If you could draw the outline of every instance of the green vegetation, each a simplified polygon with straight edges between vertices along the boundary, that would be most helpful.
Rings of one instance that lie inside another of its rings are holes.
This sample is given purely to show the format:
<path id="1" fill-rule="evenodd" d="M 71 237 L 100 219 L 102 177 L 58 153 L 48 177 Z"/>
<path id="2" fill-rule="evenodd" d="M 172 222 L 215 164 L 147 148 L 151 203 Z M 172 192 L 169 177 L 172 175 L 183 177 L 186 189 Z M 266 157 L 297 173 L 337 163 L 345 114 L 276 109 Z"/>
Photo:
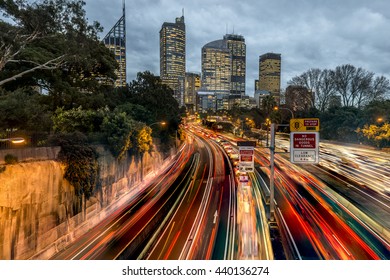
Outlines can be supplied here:
<path id="1" fill-rule="evenodd" d="M 18 158 L 15 156 L 11 154 L 6 154 L 4 158 L 5 163 L 8 164 L 16 164 L 18 162 Z"/>
<path id="2" fill-rule="evenodd" d="M 98 177 L 98 155 L 94 148 L 91 147 L 87 142 L 85 135 L 79 132 L 72 132 L 74 133 L 58 134 L 52 137 L 51 141 L 62 147 L 58 156 L 61 161 L 65 164 L 65 171 L 64 178 L 66 179 L 74 186 L 76 195 L 80 197 L 84 196 L 88 199 L 93 193 Z"/>

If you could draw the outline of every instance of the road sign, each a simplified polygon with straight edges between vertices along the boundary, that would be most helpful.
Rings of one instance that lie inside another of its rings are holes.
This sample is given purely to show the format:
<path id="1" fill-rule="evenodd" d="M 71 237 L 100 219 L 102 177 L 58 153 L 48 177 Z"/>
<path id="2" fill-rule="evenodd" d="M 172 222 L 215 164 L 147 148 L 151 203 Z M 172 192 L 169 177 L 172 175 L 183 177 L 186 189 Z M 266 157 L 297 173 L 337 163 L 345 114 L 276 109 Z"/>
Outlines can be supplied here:
<path id="1" fill-rule="evenodd" d="M 293 147 L 296 149 L 301 149 L 299 148 L 308 149 L 315 149 L 317 145 L 316 144 L 316 138 L 318 138 L 318 134 L 316 133 L 294 133 L 293 136 Z"/>
<path id="2" fill-rule="evenodd" d="M 256 141 L 237 141 L 237 146 L 242 147 L 256 147 Z"/>
<path id="3" fill-rule="evenodd" d="M 314 131 L 318 132 L 319 130 L 319 126 L 320 122 L 318 118 L 304 118 L 302 119 L 291 119 L 290 122 L 290 131 L 293 132 L 306 132 L 306 131 L 310 132 L 314 132 Z"/>
<path id="4" fill-rule="evenodd" d="M 239 146 L 239 171 L 246 172 L 254 172 L 254 146 Z"/>
<path id="5" fill-rule="evenodd" d="M 239 182 L 248 182 L 249 181 L 249 177 L 245 175 L 241 175 L 240 177 L 239 175 Z"/>
<path id="6" fill-rule="evenodd" d="M 319 162 L 319 132 L 291 132 L 290 137 L 290 145 L 291 149 L 290 154 L 290 161 L 293 163 L 305 163 L 314 164 Z"/>

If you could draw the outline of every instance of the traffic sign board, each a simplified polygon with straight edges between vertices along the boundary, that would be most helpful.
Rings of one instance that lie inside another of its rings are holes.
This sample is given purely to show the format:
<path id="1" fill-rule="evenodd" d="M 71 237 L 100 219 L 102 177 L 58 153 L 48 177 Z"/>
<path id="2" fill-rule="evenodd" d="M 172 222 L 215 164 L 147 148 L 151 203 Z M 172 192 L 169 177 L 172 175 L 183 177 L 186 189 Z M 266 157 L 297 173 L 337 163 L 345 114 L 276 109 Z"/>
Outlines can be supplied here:
<path id="1" fill-rule="evenodd" d="M 293 153 L 293 162 L 298 163 L 316 163 L 317 153 L 317 151 L 313 150 L 307 150 L 309 151 L 303 150 L 294 150 Z"/>
<path id="2" fill-rule="evenodd" d="M 293 148 L 300 149 L 298 148 L 311 149 L 315 149 L 316 147 L 316 139 L 317 134 L 313 133 L 294 133 L 293 136 Z"/>
<path id="3" fill-rule="evenodd" d="M 290 161 L 293 163 L 311 163 L 311 164 L 319 162 L 319 132 L 291 132 L 290 137 L 290 143 L 291 147 L 290 156 Z"/>
<path id="4" fill-rule="evenodd" d="M 319 118 L 304 118 L 302 119 L 291 119 L 290 122 L 290 131 L 293 132 L 300 132 L 311 131 L 311 132 L 315 131 L 319 131 L 319 125 L 320 123 Z"/>
<path id="5" fill-rule="evenodd" d="M 254 170 L 254 146 L 250 145 L 246 146 L 239 146 L 239 169 L 240 171 L 249 172 L 253 172 Z M 252 143 L 248 143 L 246 144 L 250 144 Z"/>

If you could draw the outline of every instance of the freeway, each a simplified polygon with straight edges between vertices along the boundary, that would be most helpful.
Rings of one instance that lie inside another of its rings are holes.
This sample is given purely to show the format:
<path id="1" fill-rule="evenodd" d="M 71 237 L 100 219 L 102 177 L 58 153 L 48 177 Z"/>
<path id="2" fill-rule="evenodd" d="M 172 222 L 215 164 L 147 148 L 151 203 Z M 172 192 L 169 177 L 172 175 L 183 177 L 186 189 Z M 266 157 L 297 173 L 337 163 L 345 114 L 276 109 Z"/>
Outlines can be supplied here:
<path id="1" fill-rule="evenodd" d="M 226 157 L 218 147 L 206 141 L 198 133 L 188 131 L 188 139 L 193 139 L 200 154 L 199 162 L 196 174 L 194 175 L 180 204 L 159 238 L 147 254 L 147 259 L 233 259 L 234 246 L 235 202 L 234 182 L 231 175 L 233 173 Z"/>
<path id="2" fill-rule="evenodd" d="M 169 165 L 142 188 L 137 190 L 126 203 L 114 211 L 95 227 L 55 255 L 52 259 L 164 259 L 168 260 L 211 259 L 227 260 L 232 259 L 275 259 L 275 241 L 280 235 L 284 259 L 390 259 L 390 202 L 389 195 L 390 156 L 371 149 L 341 146 L 330 143 L 320 143 L 320 164 L 295 165 L 290 163 L 287 153 L 278 153 L 275 157 L 275 222 L 270 222 L 269 149 L 258 147 L 255 152 L 255 173 L 241 174 L 237 169 L 238 156 L 237 141 L 242 140 L 231 135 L 219 134 L 196 125 L 190 125 L 185 129 L 186 139 L 176 156 Z M 288 140 L 280 136 L 276 142 L 279 151 L 288 150 Z M 249 181 L 239 181 L 239 175 L 247 175 Z M 275 236 L 276 228 L 279 235 Z"/>
<path id="3" fill-rule="evenodd" d="M 390 158 L 390 154 L 365 147 L 344 145 L 328 143 L 320 143 L 320 161 L 318 165 L 302 165 L 298 172 L 309 173 L 313 175 L 312 180 L 320 180 L 324 182 L 336 196 L 340 196 L 347 201 L 343 204 L 350 205 L 351 211 L 360 216 L 365 215 L 364 220 L 372 226 L 385 239 L 390 243 Z M 279 145 L 287 145 L 282 139 Z"/>
<path id="4" fill-rule="evenodd" d="M 102 222 L 55 255 L 51 259 L 96 259 L 100 260 L 111 259 L 235 259 L 236 209 L 235 184 L 232 165 L 223 151 L 216 143 L 210 143 L 194 133 L 189 133 L 187 139 L 172 163 L 141 190 L 140 190 L 124 205 L 105 218 Z"/>
<path id="5" fill-rule="evenodd" d="M 286 236 L 290 236 L 290 246 L 296 251 L 295 258 L 354 259 L 389 259 L 389 216 L 388 201 L 386 201 L 385 192 L 388 185 L 382 183 L 380 191 L 373 197 L 373 186 L 354 190 L 360 194 L 352 198 L 357 199 L 351 203 L 349 195 L 340 188 L 345 182 L 345 176 L 334 171 L 330 181 L 329 170 L 323 170 L 322 159 L 327 150 L 320 149 L 320 165 L 295 165 L 286 160 L 287 154 L 276 155 L 275 198 L 277 205 L 277 212 L 281 216 L 287 232 Z M 264 167 L 269 165 L 269 156 L 268 149 L 259 149 L 259 159 L 260 171 L 267 182 L 269 175 L 269 169 Z M 345 152 L 340 160 L 332 159 L 332 164 L 339 162 L 342 166 L 348 161 L 348 167 L 352 167 L 357 162 L 345 157 Z M 361 202 L 369 197 L 367 193 L 371 193 L 371 203 L 360 204 L 355 201 Z M 367 212 L 382 216 L 382 219 L 373 220 Z M 307 232 L 307 242 L 300 242 L 302 233 Z M 286 140 L 279 140 L 276 144 L 282 147 L 286 147 Z M 331 147 L 341 149 L 345 147 L 328 144 L 327 148 Z M 299 221 L 292 222 L 295 218 L 289 214 L 292 210 Z M 386 164 L 386 156 L 377 157 Z M 287 207 L 286 201 L 291 205 L 290 209 L 281 209 Z M 386 172 L 386 168 L 382 168 L 377 172 Z M 339 193 L 335 191 L 335 186 L 339 186 Z M 337 152 L 333 151 L 328 154 L 337 155 Z M 372 186 L 369 179 L 365 183 Z M 298 225 L 302 225 L 299 230 L 296 229 Z M 297 232 L 299 238 L 294 238 Z M 358 149 L 354 148 L 355 154 Z M 376 158 L 371 155 L 370 159 Z M 351 186 L 349 177 L 349 186 Z M 303 249 L 299 249 L 301 245 Z"/>

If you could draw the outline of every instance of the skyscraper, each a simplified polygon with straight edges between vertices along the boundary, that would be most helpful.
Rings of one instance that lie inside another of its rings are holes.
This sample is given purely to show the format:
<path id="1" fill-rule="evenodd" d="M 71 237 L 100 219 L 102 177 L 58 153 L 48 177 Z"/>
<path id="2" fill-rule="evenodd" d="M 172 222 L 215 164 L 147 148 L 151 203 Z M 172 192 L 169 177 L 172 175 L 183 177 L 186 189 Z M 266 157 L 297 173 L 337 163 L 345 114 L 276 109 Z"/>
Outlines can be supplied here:
<path id="1" fill-rule="evenodd" d="M 231 81 L 231 53 L 227 45 L 225 40 L 217 40 L 209 43 L 203 46 L 202 51 L 201 63 L 202 69 L 202 91 L 206 91 L 213 92 L 217 94 L 229 94 L 231 87 L 230 83 Z"/>
<path id="2" fill-rule="evenodd" d="M 215 94 L 216 106 L 215 110 L 230 109 L 231 104 L 240 104 L 242 98 L 245 94 L 246 64 L 246 47 L 244 37 L 240 35 L 226 34 L 222 40 L 213 41 L 205 45 L 202 49 L 202 92 L 212 92 Z"/>
<path id="3" fill-rule="evenodd" d="M 117 78 L 113 85 L 116 87 L 125 87 L 127 83 L 126 80 L 126 33 L 125 10 L 125 1 L 123 1 L 123 14 L 122 16 L 107 34 L 104 38 L 103 41 L 107 48 L 108 48 L 115 54 L 115 58 L 119 65 L 118 69 L 115 72 Z"/>
<path id="4" fill-rule="evenodd" d="M 267 53 L 259 56 L 259 75 L 258 90 L 264 91 L 268 91 L 275 99 L 278 104 L 280 100 L 281 69 L 281 55 L 273 53 Z"/>
<path id="5" fill-rule="evenodd" d="M 187 72 L 185 78 L 185 84 L 184 101 L 185 105 L 187 108 L 187 110 L 193 113 L 198 109 L 196 107 L 197 103 L 197 93 L 200 89 L 201 83 L 200 79 L 201 75 L 197 73 L 193 73 Z"/>
<path id="6" fill-rule="evenodd" d="M 167 85 L 173 89 L 175 93 L 175 96 L 181 106 L 183 105 L 184 101 L 183 97 L 184 93 L 184 86 L 186 63 L 186 36 L 184 18 L 184 14 L 180 17 L 175 19 L 175 23 L 164 22 L 160 31 L 160 77 L 163 83 Z"/>
<path id="7" fill-rule="evenodd" d="M 223 37 L 231 54 L 231 75 L 230 82 L 231 84 L 230 93 L 236 95 L 244 96 L 245 94 L 246 67 L 246 46 L 244 37 L 240 35 L 231 34 L 227 34 Z"/>

